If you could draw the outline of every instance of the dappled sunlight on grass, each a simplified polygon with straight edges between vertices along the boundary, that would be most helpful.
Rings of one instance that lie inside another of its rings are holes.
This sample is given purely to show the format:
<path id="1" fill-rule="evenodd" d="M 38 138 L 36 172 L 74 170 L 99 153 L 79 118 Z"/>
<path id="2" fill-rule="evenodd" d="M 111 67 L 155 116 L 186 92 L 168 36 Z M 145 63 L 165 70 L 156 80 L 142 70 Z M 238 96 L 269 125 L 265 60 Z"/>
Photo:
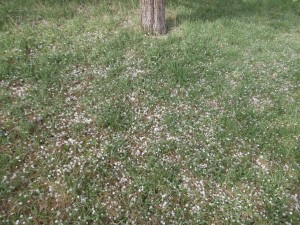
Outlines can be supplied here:
<path id="1" fill-rule="evenodd" d="M 194 224 L 282 224 L 299 224 L 299 195 L 300 81 L 299 2 L 245 0 L 215 1 L 167 1 L 167 11 L 169 34 L 159 38 L 142 34 L 139 29 L 138 1 L 88 1 L 84 4 L 79 1 L 38 1 L 30 0 L 21 4 L 17 1 L 1 2 L 0 17 L 0 191 L 0 221 L 4 224 L 55 224 L 85 223 L 90 224 L 173 224 L 181 223 Z"/>

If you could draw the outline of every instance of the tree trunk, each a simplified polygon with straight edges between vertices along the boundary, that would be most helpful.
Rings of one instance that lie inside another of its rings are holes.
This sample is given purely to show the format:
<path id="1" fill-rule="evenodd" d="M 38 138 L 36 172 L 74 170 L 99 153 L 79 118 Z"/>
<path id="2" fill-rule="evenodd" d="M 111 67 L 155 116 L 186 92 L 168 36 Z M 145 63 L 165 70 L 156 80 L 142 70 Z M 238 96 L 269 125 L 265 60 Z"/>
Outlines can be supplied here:
<path id="1" fill-rule="evenodd" d="M 141 24 L 144 31 L 145 32 L 151 34 L 158 34 L 156 35 L 166 34 L 165 10 L 165 1 L 163 0 L 140 0 L 141 10 Z"/>
<path id="2" fill-rule="evenodd" d="M 166 31 L 165 13 L 165 1 L 163 0 L 154 0 L 154 22 L 153 29 L 155 34 L 166 34 L 167 29 Z"/>
<path id="3" fill-rule="evenodd" d="M 153 33 L 154 15 L 154 0 L 140 0 L 141 12 L 141 24 L 144 31 L 144 32 L 152 34 Z"/>

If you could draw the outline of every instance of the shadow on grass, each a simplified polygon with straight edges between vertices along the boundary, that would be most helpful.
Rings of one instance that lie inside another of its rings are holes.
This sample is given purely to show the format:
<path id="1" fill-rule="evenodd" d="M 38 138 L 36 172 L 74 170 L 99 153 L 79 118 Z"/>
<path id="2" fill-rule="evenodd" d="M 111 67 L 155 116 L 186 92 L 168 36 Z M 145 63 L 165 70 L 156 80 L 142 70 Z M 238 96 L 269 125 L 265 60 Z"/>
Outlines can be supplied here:
<path id="1" fill-rule="evenodd" d="M 202 21 L 204 22 L 209 21 L 213 21 L 222 18 L 249 17 L 256 16 L 254 15 L 268 17 L 272 19 L 279 19 L 283 17 L 286 13 L 292 13 L 300 17 L 300 1 L 286 0 L 287 1 L 277 0 L 210 0 L 189 0 L 185 1 L 179 0 L 173 0 L 169 2 L 169 5 L 175 8 L 181 8 L 177 14 L 168 18 L 167 19 L 167 23 L 170 28 L 175 27 L 179 25 L 185 21 Z"/>

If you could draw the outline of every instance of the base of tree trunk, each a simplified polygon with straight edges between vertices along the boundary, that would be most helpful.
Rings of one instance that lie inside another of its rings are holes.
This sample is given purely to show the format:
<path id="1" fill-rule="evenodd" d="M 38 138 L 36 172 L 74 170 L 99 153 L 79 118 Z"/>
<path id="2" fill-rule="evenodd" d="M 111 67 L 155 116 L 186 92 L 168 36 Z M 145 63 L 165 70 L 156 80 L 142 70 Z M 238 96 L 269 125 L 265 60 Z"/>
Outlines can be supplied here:
<path id="1" fill-rule="evenodd" d="M 165 0 L 140 0 L 141 10 L 141 25 L 145 33 L 152 34 L 161 35 L 166 34 L 167 30 L 166 28 L 165 13 Z"/>

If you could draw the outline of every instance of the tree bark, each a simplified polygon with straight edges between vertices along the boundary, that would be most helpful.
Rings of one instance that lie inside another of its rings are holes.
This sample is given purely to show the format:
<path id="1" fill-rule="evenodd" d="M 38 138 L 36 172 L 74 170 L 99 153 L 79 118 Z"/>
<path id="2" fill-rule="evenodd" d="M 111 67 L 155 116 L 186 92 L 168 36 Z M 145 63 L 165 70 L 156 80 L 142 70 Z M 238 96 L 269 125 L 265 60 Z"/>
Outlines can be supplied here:
<path id="1" fill-rule="evenodd" d="M 158 34 L 156 35 L 166 34 L 167 29 L 166 31 L 165 12 L 165 0 L 140 0 L 141 12 L 141 25 L 144 31 L 145 32 L 149 34 Z"/>
<path id="2" fill-rule="evenodd" d="M 165 1 L 163 0 L 154 0 L 154 21 L 153 30 L 155 34 L 160 34 L 158 35 L 165 34 L 166 34 L 167 28 L 166 30 L 165 12 Z"/>
<path id="3" fill-rule="evenodd" d="M 154 0 L 140 0 L 141 12 L 141 24 L 144 32 L 152 34 L 153 33 L 154 15 Z"/>

